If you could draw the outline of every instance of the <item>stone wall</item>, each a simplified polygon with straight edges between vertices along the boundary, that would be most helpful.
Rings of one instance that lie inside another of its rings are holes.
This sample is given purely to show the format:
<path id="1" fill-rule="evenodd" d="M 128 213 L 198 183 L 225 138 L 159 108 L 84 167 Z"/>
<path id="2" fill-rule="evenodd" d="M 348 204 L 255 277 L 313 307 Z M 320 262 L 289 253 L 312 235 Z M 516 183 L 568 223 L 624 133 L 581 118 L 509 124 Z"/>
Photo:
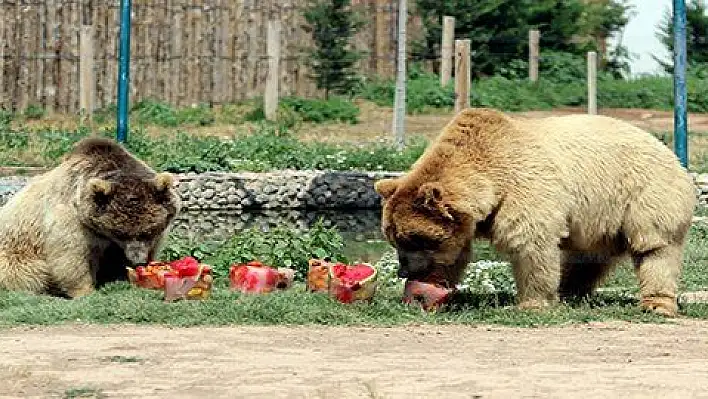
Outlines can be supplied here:
<path id="1" fill-rule="evenodd" d="M 281 209 L 376 209 L 380 207 L 380 198 L 373 188 L 374 181 L 386 177 L 400 176 L 399 173 L 299 171 L 280 171 L 268 173 L 219 173 L 187 174 L 178 176 L 178 190 L 183 200 L 183 206 L 190 210 L 214 210 Z"/>
<path id="2" fill-rule="evenodd" d="M 373 188 L 374 181 L 382 178 L 400 176 L 400 173 L 378 172 L 335 172 L 313 171 L 280 171 L 269 173 L 211 173 L 178 175 L 178 190 L 182 199 L 185 211 L 223 211 L 283 209 L 310 210 L 323 209 L 335 210 L 378 209 L 380 205 L 380 198 Z M 4 204 L 11 196 L 26 184 L 28 178 L 20 177 L 0 177 L 0 205 Z M 697 195 L 702 206 L 708 206 L 708 174 L 694 175 Z"/>
<path id="3" fill-rule="evenodd" d="M 708 207 L 708 173 L 703 174 L 693 174 L 695 185 L 696 183 L 697 195 L 699 200 L 699 204 L 705 207 Z"/>

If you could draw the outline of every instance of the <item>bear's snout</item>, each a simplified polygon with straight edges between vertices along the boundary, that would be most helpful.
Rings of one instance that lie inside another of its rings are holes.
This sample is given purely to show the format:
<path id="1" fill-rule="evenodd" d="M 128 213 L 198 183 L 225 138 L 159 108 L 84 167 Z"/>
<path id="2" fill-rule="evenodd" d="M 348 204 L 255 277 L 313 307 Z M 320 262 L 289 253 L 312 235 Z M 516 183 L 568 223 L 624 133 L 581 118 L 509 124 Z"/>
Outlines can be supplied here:
<path id="1" fill-rule="evenodd" d="M 399 278 L 413 278 L 420 277 L 428 273 L 429 265 L 429 260 L 424 254 L 417 252 L 407 252 L 398 250 L 399 266 L 397 273 Z"/>
<path id="2" fill-rule="evenodd" d="M 137 241 L 126 242 L 124 251 L 127 259 L 134 265 L 140 265 L 147 264 L 149 260 L 150 245 L 147 242 Z"/>

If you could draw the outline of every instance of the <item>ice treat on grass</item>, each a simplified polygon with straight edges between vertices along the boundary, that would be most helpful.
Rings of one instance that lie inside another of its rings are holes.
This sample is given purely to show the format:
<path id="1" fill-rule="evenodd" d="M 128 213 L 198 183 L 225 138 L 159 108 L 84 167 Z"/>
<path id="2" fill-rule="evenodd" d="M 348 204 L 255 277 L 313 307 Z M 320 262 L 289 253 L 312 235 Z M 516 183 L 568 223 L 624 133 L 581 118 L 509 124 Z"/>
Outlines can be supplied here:
<path id="1" fill-rule="evenodd" d="M 165 291 L 165 300 L 170 301 L 181 298 L 186 299 L 205 299 L 209 296 L 213 283 L 212 270 L 209 265 L 199 263 L 195 258 L 188 256 L 171 262 L 154 261 L 145 266 L 139 266 L 135 268 L 127 268 L 128 277 L 130 282 L 138 287 Z"/>
<path id="2" fill-rule="evenodd" d="M 131 283 L 139 287 L 149 289 L 162 289 L 164 286 L 164 277 L 165 273 L 171 272 L 172 268 L 169 262 L 153 261 L 144 266 L 138 266 L 134 269 L 129 267 L 127 269 L 128 278 Z"/>
<path id="3" fill-rule="evenodd" d="M 211 292 L 213 280 L 211 266 L 200 263 L 190 256 L 185 258 L 172 262 L 172 271 L 165 273 L 164 278 L 164 297 L 165 301 L 170 302 L 180 299 L 207 299 Z"/>
<path id="4" fill-rule="evenodd" d="M 413 280 L 406 280 L 403 298 L 403 302 L 409 304 L 417 304 L 426 311 L 436 310 L 447 303 L 451 298 L 455 290 L 451 288 L 447 288 L 443 285 L 438 283 Z"/>
<path id="5" fill-rule="evenodd" d="M 233 290 L 251 294 L 269 293 L 277 289 L 286 289 L 291 287 L 294 279 L 295 270 L 288 268 L 275 268 L 265 265 L 259 261 L 252 261 L 245 264 L 236 264 L 231 266 L 229 272 L 230 288 Z"/>
<path id="6" fill-rule="evenodd" d="M 308 262 L 308 273 L 306 282 L 307 290 L 310 292 L 328 292 L 329 288 L 330 272 L 330 268 L 335 264 L 325 260 L 319 259 L 310 259 Z"/>
<path id="7" fill-rule="evenodd" d="M 351 303 L 357 301 L 370 301 L 375 293 L 377 286 L 377 270 L 371 265 L 364 263 L 360 263 L 352 265 L 347 265 L 340 263 L 336 263 L 329 268 L 329 295 L 342 303 Z"/>

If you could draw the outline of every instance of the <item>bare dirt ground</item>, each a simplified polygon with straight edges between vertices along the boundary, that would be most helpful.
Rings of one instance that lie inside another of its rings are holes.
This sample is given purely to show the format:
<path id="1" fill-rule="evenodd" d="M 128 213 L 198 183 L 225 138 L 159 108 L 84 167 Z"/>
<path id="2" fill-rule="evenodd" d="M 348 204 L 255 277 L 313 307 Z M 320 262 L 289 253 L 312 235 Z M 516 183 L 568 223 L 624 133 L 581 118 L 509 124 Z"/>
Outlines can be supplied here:
<path id="1" fill-rule="evenodd" d="M 299 134 L 305 139 L 320 141 L 364 141 L 384 137 L 388 138 L 391 134 L 391 126 L 393 115 L 393 109 L 386 107 L 378 107 L 365 101 L 359 104 L 361 110 L 360 123 L 355 125 L 343 124 L 326 124 L 309 126 Z M 603 108 L 598 110 L 599 114 L 618 118 L 632 123 L 641 128 L 655 132 L 673 132 L 673 112 L 641 109 L 619 109 Z M 424 135 L 429 138 L 435 137 L 453 116 L 453 112 L 441 112 L 437 113 L 406 116 L 405 127 L 407 133 Z M 584 108 L 558 108 L 547 111 L 537 111 L 517 112 L 512 114 L 519 116 L 532 118 L 587 113 Z M 708 114 L 702 113 L 689 113 L 688 118 L 688 129 L 692 132 L 708 132 Z"/>
<path id="2" fill-rule="evenodd" d="M 208 398 L 395 398 L 428 397 L 453 398 L 610 398 L 685 398 L 708 397 L 708 369 L 708 322 L 680 320 L 670 325 L 644 325 L 615 322 L 543 328 L 513 328 L 478 326 L 443 326 L 376 328 L 276 327 L 176 328 L 121 326 L 71 326 L 47 328 L 23 328 L 0 330 L 0 397 L 77 397 L 80 393 L 106 397 L 175 398 L 203 397 Z"/>

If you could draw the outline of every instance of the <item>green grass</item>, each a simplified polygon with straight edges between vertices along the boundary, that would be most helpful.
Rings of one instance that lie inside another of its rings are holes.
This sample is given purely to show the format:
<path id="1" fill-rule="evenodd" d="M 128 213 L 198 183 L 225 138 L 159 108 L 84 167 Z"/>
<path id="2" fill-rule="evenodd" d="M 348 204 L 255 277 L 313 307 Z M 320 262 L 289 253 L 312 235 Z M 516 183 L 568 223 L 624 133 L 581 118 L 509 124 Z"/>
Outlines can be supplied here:
<path id="1" fill-rule="evenodd" d="M 406 170 L 421 155 L 427 144 L 424 140 L 413 138 L 405 150 L 399 151 L 390 145 L 376 143 L 367 145 L 347 144 L 309 143 L 298 140 L 286 127 L 261 121 L 251 132 L 244 131 L 226 138 L 210 136 L 196 136 L 180 131 L 174 133 L 151 136 L 138 129 L 131 132 L 127 147 L 135 155 L 156 169 L 178 173 L 216 171 L 239 171 L 262 172 L 282 169 L 311 170 L 376 170 L 397 171 Z M 91 133 L 84 127 L 73 131 L 49 130 L 34 131 L 0 126 L 0 166 L 32 166 L 51 167 L 57 165 L 64 154 L 71 150 L 74 144 Z M 99 134 L 111 138 L 115 132 L 103 129 Z"/>
<path id="2" fill-rule="evenodd" d="M 0 292 L 0 326 L 33 325 L 51 325 L 67 323 L 84 323 L 107 324 L 121 323 L 140 324 L 162 324 L 176 326 L 221 325 L 241 324 L 252 325 L 365 325 L 386 326 L 408 324 L 467 324 L 488 323 L 518 326 L 554 325 L 609 320 L 622 320 L 640 322 L 665 322 L 662 318 L 641 312 L 638 308 L 636 300 L 616 292 L 602 292 L 590 299 L 562 304 L 545 312 L 523 311 L 513 309 L 513 292 L 506 290 L 487 292 L 472 290 L 460 292 L 447 310 L 430 314 L 401 303 L 402 288 L 400 282 L 391 282 L 387 277 L 387 270 L 381 270 L 381 284 L 378 292 L 371 304 L 340 304 L 321 294 L 306 293 L 301 282 L 290 290 L 261 296 L 245 295 L 230 291 L 224 278 L 217 279 L 211 298 L 205 301 L 186 301 L 164 304 L 161 292 L 135 288 L 124 282 L 110 284 L 90 296 L 74 300 L 69 300 L 11 292 Z M 694 226 L 691 231 L 681 282 L 681 291 L 694 290 L 708 287 L 708 226 Z M 618 269 L 605 286 L 635 293 L 637 285 L 633 272 L 625 267 Z M 686 317 L 708 319 L 708 304 L 683 304 L 681 311 Z M 509 281 L 510 275 L 509 267 L 499 267 L 491 271 L 493 283 Z M 485 246 L 478 246 L 477 257 L 487 259 L 496 255 L 485 253 Z"/>
<path id="3" fill-rule="evenodd" d="M 250 296 L 230 292 L 222 280 L 209 300 L 169 303 L 162 303 L 160 292 L 133 288 L 126 283 L 116 283 L 90 296 L 73 301 L 11 293 L 0 293 L 0 326 L 31 325 L 51 325 L 69 323 L 113 324 L 118 323 L 141 324 L 162 324 L 175 326 L 224 325 L 238 324 L 253 325 L 365 325 L 387 326 L 405 324 L 490 323 L 521 326 L 547 325 L 613 319 L 647 321 L 661 321 L 657 317 L 641 313 L 632 301 L 618 297 L 602 295 L 590 302 L 562 306 L 547 312 L 519 311 L 507 306 L 513 304 L 510 294 L 460 295 L 456 304 L 446 312 L 425 313 L 413 307 L 400 303 L 400 291 L 390 288 L 381 290 L 371 304 L 340 304 L 321 294 L 305 293 L 302 284 L 287 291 L 260 296 Z M 692 312 L 702 318 L 708 316 L 708 306 L 697 308 L 691 304 Z"/>

